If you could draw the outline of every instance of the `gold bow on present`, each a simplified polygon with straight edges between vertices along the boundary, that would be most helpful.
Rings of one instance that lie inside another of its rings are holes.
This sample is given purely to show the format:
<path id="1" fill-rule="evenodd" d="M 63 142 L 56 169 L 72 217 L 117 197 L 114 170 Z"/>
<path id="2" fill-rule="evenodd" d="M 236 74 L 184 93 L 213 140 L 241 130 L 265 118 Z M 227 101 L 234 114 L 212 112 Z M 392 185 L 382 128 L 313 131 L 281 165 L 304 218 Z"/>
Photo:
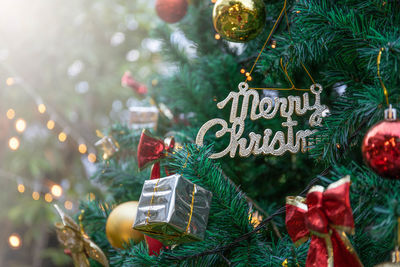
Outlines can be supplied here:
<path id="1" fill-rule="evenodd" d="M 58 239 L 61 244 L 67 249 L 71 251 L 71 255 L 75 267 L 90 267 L 90 264 L 88 258 L 89 257 L 97 261 L 106 267 L 109 267 L 108 261 L 105 255 L 99 247 L 93 242 L 89 238 L 72 218 L 64 213 L 57 205 L 54 205 L 60 216 L 62 221 L 55 224 Z"/>

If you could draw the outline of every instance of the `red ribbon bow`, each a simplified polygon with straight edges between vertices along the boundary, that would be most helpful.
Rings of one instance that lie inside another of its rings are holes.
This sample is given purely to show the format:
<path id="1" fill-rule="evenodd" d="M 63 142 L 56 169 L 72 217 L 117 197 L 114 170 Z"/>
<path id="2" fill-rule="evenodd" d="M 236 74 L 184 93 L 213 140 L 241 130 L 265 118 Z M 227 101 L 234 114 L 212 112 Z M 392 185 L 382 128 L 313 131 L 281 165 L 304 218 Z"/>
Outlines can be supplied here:
<path id="1" fill-rule="evenodd" d="M 306 267 L 354 267 L 363 266 L 350 242 L 347 237 L 346 233 L 354 234 L 354 224 L 349 194 L 350 186 L 350 176 L 347 176 L 331 184 L 330 184 L 326 190 L 321 186 L 315 186 L 310 189 L 305 199 L 301 197 L 287 197 L 286 204 L 286 225 L 289 235 L 297 247 L 299 245 L 307 241 L 311 235 L 311 241 L 306 262 Z"/>
<path id="2" fill-rule="evenodd" d="M 168 152 L 169 152 L 174 148 L 175 142 L 173 137 L 167 137 L 164 141 L 156 138 L 152 136 L 150 132 L 146 130 L 143 130 L 139 142 L 137 156 L 139 169 L 141 170 L 152 164 L 154 164 L 151 174 L 151 179 L 155 179 L 160 178 L 160 165 L 159 161 L 166 156 Z"/>
<path id="3" fill-rule="evenodd" d="M 151 175 L 150 179 L 157 179 L 161 177 L 160 166 L 160 160 L 166 156 L 168 152 L 169 152 L 174 148 L 175 142 L 173 137 L 167 137 L 164 141 L 153 137 L 149 131 L 143 130 L 139 142 L 137 156 L 139 169 L 141 170 L 152 164 L 153 164 Z M 158 255 L 163 247 L 163 244 L 158 240 L 145 235 L 145 239 L 149 250 L 149 255 Z"/>

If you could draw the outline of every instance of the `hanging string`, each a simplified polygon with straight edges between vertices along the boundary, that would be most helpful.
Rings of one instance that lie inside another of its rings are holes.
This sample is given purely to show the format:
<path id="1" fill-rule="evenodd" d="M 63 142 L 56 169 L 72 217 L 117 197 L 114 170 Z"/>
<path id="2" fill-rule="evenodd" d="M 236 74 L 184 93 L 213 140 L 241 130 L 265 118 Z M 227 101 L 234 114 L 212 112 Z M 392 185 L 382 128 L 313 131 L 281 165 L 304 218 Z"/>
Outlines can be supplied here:
<path id="1" fill-rule="evenodd" d="M 292 39 L 287 12 L 286 13 L 287 0 L 285 0 L 284 5 L 277 19 L 266 40 L 255 61 L 253 64 L 251 69 L 249 73 L 246 78 L 245 82 L 249 82 L 252 73 L 260 57 L 266 46 L 270 40 L 277 27 L 277 26 L 281 20 L 283 15 L 285 15 L 287 27 L 288 27 L 288 31 L 291 41 Z M 293 90 L 304 91 L 308 91 L 311 89 L 304 89 L 296 88 L 290 77 L 288 73 L 287 68 L 288 63 L 286 63 L 284 67 L 283 63 L 283 59 L 281 57 L 280 61 L 280 65 L 286 77 L 291 85 L 291 88 L 266 88 L 268 87 L 263 88 L 249 87 L 249 89 L 260 90 L 273 90 L 288 91 Z M 303 63 L 301 62 L 302 66 L 313 83 L 315 85 L 315 81 Z"/>
<path id="2" fill-rule="evenodd" d="M 388 92 L 386 87 L 384 83 L 383 82 L 382 78 L 380 74 L 380 65 L 382 53 L 384 50 L 383 46 L 382 48 L 380 48 L 377 58 L 377 74 L 381 85 L 383 89 L 384 94 L 386 99 L 387 106 L 389 106 Z"/>
<path id="3" fill-rule="evenodd" d="M 269 42 L 272 35 L 275 31 L 286 9 L 287 1 L 288 0 L 284 0 L 284 5 L 278 17 L 278 18 L 274 24 L 264 44 L 255 61 L 253 64 L 248 76 L 246 78 L 245 82 L 249 81 L 249 77 L 250 77 L 262 53 L 266 46 Z"/>
<path id="4" fill-rule="evenodd" d="M 292 86 L 291 88 L 259 88 L 249 87 L 249 89 L 260 90 L 273 90 L 288 91 L 292 90 L 303 91 L 308 91 L 311 89 L 304 89 L 296 88 L 289 75 L 287 69 L 288 64 L 287 62 L 284 66 L 283 64 L 283 60 L 281 57 L 280 61 L 280 65 L 285 75 L 289 82 Z M 302 66 L 313 83 L 314 84 L 315 84 L 315 80 L 314 80 L 309 72 L 303 63 L 301 63 Z"/>

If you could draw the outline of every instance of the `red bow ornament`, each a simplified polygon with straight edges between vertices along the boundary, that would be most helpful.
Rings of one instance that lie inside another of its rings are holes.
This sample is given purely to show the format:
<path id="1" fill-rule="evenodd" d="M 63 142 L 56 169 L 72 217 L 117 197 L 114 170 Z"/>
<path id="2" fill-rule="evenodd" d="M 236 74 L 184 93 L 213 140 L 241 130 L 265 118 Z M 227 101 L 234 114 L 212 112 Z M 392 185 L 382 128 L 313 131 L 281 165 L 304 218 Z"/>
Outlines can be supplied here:
<path id="1" fill-rule="evenodd" d="M 167 156 L 168 153 L 174 148 L 175 142 L 173 137 L 167 137 L 164 141 L 156 138 L 152 136 L 148 130 L 143 130 L 139 142 L 137 156 L 139 169 L 141 170 L 154 163 L 152 170 L 150 179 L 156 179 L 160 178 L 160 165 L 159 161 Z"/>
<path id="2" fill-rule="evenodd" d="M 156 138 L 152 136 L 150 132 L 144 129 L 142 132 L 139 143 L 138 148 L 137 156 L 139 169 L 141 170 L 152 164 L 153 164 L 151 175 L 150 179 L 157 179 L 161 177 L 160 164 L 160 160 L 166 157 L 169 152 L 174 148 L 175 142 L 173 137 L 167 137 L 164 141 Z M 145 235 L 145 239 L 149 250 L 149 255 L 158 255 L 163 247 L 163 244 L 158 240 Z"/>
<path id="3" fill-rule="evenodd" d="M 146 94 L 147 94 L 148 89 L 147 88 L 145 85 L 138 82 L 134 79 L 131 73 L 132 72 L 126 71 L 125 72 L 121 79 L 121 85 L 124 87 L 129 87 L 134 90 L 133 91 L 142 96 Z"/>
<path id="4" fill-rule="evenodd" d="M 305 242 L 311 237 L 311 241 L 306 262 L 306 267 L 354 267 L 363 266 L 350 242 L 347 237 L 346 233 L 354 234 L 354 223 L 350 201 L 349 193 L 350 189 L 350 176 L 347 176 L 329 185 L 326 190 L 321 186 L 315 186 L 310 189 L 306 197 L 287 197 L 286 204 L 286 225 L 289 235 L 297 247 Z"/>

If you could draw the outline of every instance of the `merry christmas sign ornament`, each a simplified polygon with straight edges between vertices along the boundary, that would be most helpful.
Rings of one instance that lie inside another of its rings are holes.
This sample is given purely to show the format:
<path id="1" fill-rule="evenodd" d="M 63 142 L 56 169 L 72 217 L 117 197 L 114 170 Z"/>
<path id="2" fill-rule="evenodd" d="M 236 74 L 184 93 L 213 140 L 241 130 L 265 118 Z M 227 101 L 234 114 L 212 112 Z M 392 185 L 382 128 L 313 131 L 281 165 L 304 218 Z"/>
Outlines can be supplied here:
<path id="1" fill-rule="evenodd" d="M 247 83 L 243 82 L 238 85 L 239 92 L 230 92 L 226 98 L 217 104 L 218 109 L 224 109 L 231 100 L 232 102 L 229 122 L 219 118 L 212 119 L 205 123 L 200 129 L 196 138 L 196 145 L 203 146 L 204 138 L 207 132 L 213 127 L 218 125 L 222 128 L 216 132 L 215 137 L 220 138 L 226 135 L 230 135 L 230 141 L 228 146 L 222 151 L 211 155 L 210 158 L 219 158 L 228 154 L 233 158 L 237 153 L 242 157 L 246 157 L 252 155 L 281 155 L 288 151 L 292 153 L 296 153 L 300 151 L 304 152 L 308 144 L 307 138 L 317 131 L 313 129 L 300 130 L 295 133 L 293 127 L 298 125 L 298 122 L 291 117 L 294 115 L 301 116 L 310 111 L 313 112 L 308 120 L 311 127 L 321 126 L 323 113 L 328 107 L 320 104 L 320 95 L 323 89 L 321 85 L 317 84 L 313 84 L 310 88 L 311 95 L 308 91 L 301 96 L 275 97 L 265 97 L 260 100 L 259 93 L 255 90 L 249 88 Z M 265 129 L 263 135 L 251 132 L 247 138 L 242 136 L 245 129 L 245 119 L 249 116 L 251 120 L 265 119 L 269 120 L 275 118 L 279 110 L 280 116 L 286 120 L 281 126 L 287 127 L 287 135 L 282 131 L 278 131 L 273 135 L 272 129 Z"/>

